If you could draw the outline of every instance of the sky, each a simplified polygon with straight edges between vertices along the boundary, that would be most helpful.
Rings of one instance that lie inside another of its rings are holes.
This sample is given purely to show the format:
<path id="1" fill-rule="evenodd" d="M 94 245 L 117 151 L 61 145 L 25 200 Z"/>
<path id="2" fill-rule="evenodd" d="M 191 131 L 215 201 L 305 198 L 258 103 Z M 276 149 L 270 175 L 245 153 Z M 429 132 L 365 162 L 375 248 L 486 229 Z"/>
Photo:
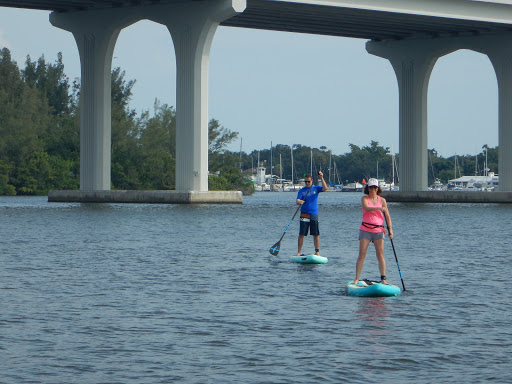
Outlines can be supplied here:
<path id="1" fill-rule="evenodd" d="M 367 40 L 225 27 L 218 27 L 210 53 L 209 86 L 209 118 L 215 118 L 226 128 L 239 133 L 239 138 L 227 148 L 237 152 L 241 147 L 244 152 L 267 149 L 276 144 L 292 145 L 299 144 L 317 148 L 325 146 L 335 155 L 350 152 L 349 144 L 366 147 L 373 140 L 394 152 L 398 153 L 398 85 L 391 65 L 387 60 L 368 54 L 364 48 Z M 444 157 L 455 155 L 474 155 L 482 152 L 483 145 L 498 146 L 498 94 L 496 77 L 487 56 L 464 49 L 439 59 L 430 77 L 428 103 L 428 147 Z M 160 103 L 176 106 L 176 66 L 172 40 L 165 26 L 147 21 L 141 21 L 121 31 L 115 47 L 113 65 L 125 71 L 125 80 L 136 80 L 130 107 L 140 113 L 147 110 L 152 111 L 156 98 Z M 58 52 L 62 52 L 66 75 L 72 80 L 80 75 L 79 54 L 72 34 L 52 26 L 49 21 L 49 12 L 0 7 L 0 47 L 6 47 L 22 69 L 28 54 L 33 61 L 44 55 L 47 62 L 56 62 Z"/>

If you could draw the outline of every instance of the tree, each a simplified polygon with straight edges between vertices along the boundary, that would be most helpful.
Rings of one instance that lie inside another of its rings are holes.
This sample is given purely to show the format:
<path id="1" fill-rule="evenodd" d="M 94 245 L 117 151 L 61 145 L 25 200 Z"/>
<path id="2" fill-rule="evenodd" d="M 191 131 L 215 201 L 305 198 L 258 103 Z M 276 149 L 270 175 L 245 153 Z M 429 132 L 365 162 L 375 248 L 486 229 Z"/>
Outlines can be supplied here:
<path id="1" fill-rule="evenodd" d="M 22 77 L 24 81 L 29 87 L 37 88 L 47 99 L 53 115 L 62 116 L 70 111 L 71 97 L 69 93 L 69 80 L 64 73 L 64 65 L 62 61 L 62 53 L 59 52 L 57 60 L 55 64 L 47 64 L 45 60 L 44 55 L 39 58 L 37 62 L 32 62 L 30 56 L 28 56 L 25 64 L 25 68 L 22 72 Z"/>
<path id="2" fill-rule="evenodd" d="M 233 132 L 226 128 L 220 125 L 219 121 L 215 119 L 210 119 L 208 126 L 208 146 L 209 154 L 222 153 L 225 149 L 226 146 L 238 137 L 238 132 Z"/>
<path id="3" fill-rule="evenodd" d="M 254 191 L 251 181 L 240 171 L 240 158 L 238 154 L 224 150 L 227 145 L 238 137 L 238 133 L 221 126 L 218 120 L 211 119 L 208 126 L 209 138 L 209 168 L 218 174 L 209 177 L 209 190 L 241 190 L 245 195 Z"/>
<path id="4" fill-rule="evenodd" d="M 138 144 L 139 132 L 139 127 L 136 121 L 136 112 L 128 107 L 132 96 L 132 89 L 135 84 L 134 80 L 127 81 L 125 78 L 125 72 L 118 67 L 112 70 L 111 77 L 111 114 L 112 118 L 111 133 L 111 164 L 112 162 L 111 176 L 112 188 L 117 189 L 139 189 L 139 181 L 137 164 L 139 164 L 139 148 Z"/>
<path id="5" fill-rule="evenodd" d="M 7 159 L 16 166 L 23 164 L 30 154 L 43 150 L 43 146 L 39 138 L 43 136 L 49 127 L 51 120 L 49 116 L 49 108 L 45 100 L 41 98 L 38 92 L 25 84 L 22 79 L 16 62 L 12 61 L 9 50 L 5 48 L 0 51 L 0 159 Z"/>
<path id="6" fill-rule="evenodd" d="M 141 117 L 139 121 L 140 131 L 141 165 L 140 174 L 141 183 L 144 188 L 155 189 L 175 189 L 175 167 L 176 145 L 176 113 L 175 108 L 166 104 L 162 105 L 155 99 L 153 117 L 149 117 L 149 113 L 145 112 Z"/>

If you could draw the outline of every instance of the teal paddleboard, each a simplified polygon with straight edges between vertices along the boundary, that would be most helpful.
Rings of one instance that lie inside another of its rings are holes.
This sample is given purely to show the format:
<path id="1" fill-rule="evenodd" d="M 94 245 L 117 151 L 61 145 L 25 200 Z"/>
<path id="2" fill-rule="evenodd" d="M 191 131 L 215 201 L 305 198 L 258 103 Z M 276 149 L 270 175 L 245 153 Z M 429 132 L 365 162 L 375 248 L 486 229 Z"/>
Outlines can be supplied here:
<path id="1" fill-rule="evenodd" d="M 347 293 L 349 296 L 370 297 L 384 297 L 395 296 L 400 295 L 401 291 L 399 287 L 394 285 L 388 284 L 384 284 L 376 281 L 364 280 L 360 280 L 357 284 L 353 284 L 353 281 L 347 282 L 346 287 Z"/>
<path id="2" fill-rule="evenodd" d="M 314 255 L 306 255 L 294 256 L 290 259 L 294 262 L 304 264 L 326 264 L 328 261 L 327 257 L 316 255 L 312 254 Z"/>

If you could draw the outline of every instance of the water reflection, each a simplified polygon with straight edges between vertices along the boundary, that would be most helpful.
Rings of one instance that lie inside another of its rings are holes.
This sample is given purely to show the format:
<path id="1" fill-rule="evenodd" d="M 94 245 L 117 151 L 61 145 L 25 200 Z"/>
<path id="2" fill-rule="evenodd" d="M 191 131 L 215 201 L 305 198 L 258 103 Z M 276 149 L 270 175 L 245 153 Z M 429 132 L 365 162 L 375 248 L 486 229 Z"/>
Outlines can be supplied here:
<path id="1" fill-rule="evenodd" d="M 370 346 L 371 351 L 377 353 L 382 353 L 386 351 L 385 347 L 379 343 L 379 339 L 390 334 L 390 332 L 386 325 L 386 322 L 390 314 L 386 301 L 389 298 L 381 297 L 375 298 L 361 298 L 359 301 L 360 306 L 356 313 L 363 322 L 361 326 L 363 340 L 365 340 Z"/>

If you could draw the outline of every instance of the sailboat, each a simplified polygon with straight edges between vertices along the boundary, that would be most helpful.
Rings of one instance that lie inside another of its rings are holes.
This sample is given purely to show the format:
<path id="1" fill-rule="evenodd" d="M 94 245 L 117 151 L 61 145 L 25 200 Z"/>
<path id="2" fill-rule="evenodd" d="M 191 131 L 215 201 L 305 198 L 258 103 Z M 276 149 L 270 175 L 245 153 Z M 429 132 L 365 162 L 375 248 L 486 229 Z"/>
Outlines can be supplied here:
<path id="1" fill-rule="evenodd" d="M 340 178 L 338 173 L 338 183 L 333 182 L 332 180 L 336 181 L 335 180 L 337 171 L 336 167 L 336 163 L 332 161 L 332 151 L 330 150 L 329 162 L 329 166 L 328 187 L 327 192 L 334 192 L 341 191 L 343 187 L 341 183 L 340 182 Z M 333 173 L 334 174 L 332 178 L 331 177 L 331 173 Z"/>
<path id="2" fill-rule="evenodd" d="M 302 186 L 298 184 L 294 184 L 294 166 L 293 153 L 293 149 L 294 145 L 293 145 L 289 148 L 291 148 L 291 183 L 285 183 L 283 186 L 283 191 L 288 192 L 292 192 L 299 191 L 302 187 Z"/>

